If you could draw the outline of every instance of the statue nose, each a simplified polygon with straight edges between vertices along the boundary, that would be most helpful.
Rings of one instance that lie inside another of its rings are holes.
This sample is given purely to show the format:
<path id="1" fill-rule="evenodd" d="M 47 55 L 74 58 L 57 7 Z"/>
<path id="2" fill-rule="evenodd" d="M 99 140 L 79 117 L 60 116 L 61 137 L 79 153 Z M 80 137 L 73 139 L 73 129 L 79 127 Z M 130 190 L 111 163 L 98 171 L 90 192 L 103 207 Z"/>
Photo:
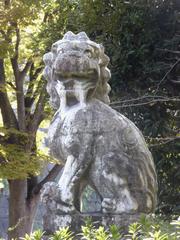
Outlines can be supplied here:
<path id="1" fill-rule="evenodd" d="M 72 51 L 70 51 L 69 54 L 70 57 L 78 57 L 78 58 L 82 57 L 82 53 L 78 52 L 80 51 L 74 50 Z"/>

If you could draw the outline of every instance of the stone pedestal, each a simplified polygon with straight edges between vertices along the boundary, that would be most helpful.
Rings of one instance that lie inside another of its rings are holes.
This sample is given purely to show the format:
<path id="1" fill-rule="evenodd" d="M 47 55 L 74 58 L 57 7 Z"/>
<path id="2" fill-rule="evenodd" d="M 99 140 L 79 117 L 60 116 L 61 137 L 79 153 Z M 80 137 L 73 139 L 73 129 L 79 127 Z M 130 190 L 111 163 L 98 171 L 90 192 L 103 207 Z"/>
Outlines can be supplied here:
<path id="1" fill-rule="evenodd" d="M 43 228 L 47 236 L 52 234 L 54 232 L 60 228 L 69 226 L 72 232 L 78 233 L 81 232 L 81 226 L 84 226 L 87 220 L 90 219 L 95 227 L 101 226 L 105 226 L 105 228 L 108 228 L 109 226 L 114 224 L 119 227 L 125 232 L 127 232 L 129 224 L 130 224 L 139 220 L 141 215 L 141 213 L 129 214 L 123 213 L 125 214 L 113 214 L 93 213 L 83 213 L 75 212 L 71 214 L 65 214 L 51 215 L 49 214 L 44 216 L 44 224 Z"/>

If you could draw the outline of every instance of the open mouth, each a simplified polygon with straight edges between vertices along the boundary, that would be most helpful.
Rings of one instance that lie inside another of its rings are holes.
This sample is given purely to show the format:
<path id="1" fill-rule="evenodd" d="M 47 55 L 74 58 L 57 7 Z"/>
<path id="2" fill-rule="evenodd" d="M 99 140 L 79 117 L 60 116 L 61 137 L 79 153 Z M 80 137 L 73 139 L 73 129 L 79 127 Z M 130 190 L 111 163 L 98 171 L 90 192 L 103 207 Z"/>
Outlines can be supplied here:
<path id="1" fill-rule="evenodd" d="M 69 74 L 61 72 L 60 71 L 55 73 L 55 77 L 54 81 L 56 82 L 56 90 L 61 100 L 61 104 L 63 101 L 65 109 L 65 106 L 68 107 L 75 105 L 79 103 L 81 106 L 85 105 L 94 91 L 95 90 L 98 79 L 98 72 L 94 70 L 88 70 L 90 71 L 74 73 Z"/>
<path id="2" fill-rule="evenodd" d="M 54 72 L 54 78 L 55 82 L 57 80 L 64 82 L 68 82 L 67 83 L 70 81 L 75 80 L 79 81 L 88 80 L 98 80 L 98 75 L 99 75 L 97 70 L 95 69 L 90 70 L 86 71 L 76 72 L 67 72 L 59 71 L 55 69 Z"/>

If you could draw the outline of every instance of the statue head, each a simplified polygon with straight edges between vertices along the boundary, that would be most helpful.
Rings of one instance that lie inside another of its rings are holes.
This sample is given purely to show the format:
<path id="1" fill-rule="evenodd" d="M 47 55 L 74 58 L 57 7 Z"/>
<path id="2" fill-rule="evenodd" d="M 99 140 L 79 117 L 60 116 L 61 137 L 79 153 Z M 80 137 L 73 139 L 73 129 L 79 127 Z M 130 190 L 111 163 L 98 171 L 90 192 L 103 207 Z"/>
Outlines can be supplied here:
<path id="1" fill-rule="evenodd" d="M 108 94 L 110 90 L 110 85 L 109 87 L 108 81 L 110 78 L 110 72 L 107 66 L 109 62 L 109 59 L 107 55 L 105 55 L 103 46 L 92 41 L 87 37 L 86 33 L 82 32 L 76 35 L 71 32 L 67 32 L 62 39 L 56 42 L 52 45 L 51 52 L 45 54 L 43 58 L 45 64 L 44 75 L 48 82 L 47 85 L 47 90 L 50 96 L 50 101 L 53 107 L 56 109 L 63 105 L 66 106 L 71 106 L 77 104 L 85 104 L 94 98 L 98 99 L 103 102 L 109 104 L 109 99 Z"/>

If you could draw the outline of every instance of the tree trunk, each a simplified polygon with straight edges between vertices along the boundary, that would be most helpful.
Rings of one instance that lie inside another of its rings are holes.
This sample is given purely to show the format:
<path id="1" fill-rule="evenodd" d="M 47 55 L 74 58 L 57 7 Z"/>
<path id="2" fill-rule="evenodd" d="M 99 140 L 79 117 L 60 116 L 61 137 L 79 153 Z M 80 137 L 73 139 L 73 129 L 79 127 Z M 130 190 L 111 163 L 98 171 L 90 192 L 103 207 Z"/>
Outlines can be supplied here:
<path id="1" fill-rule="evenodd" d="M 10 180 L 9 183 L 9 189 L 10 193 L 9 200 L 9 225 L 8 238 L 9 240 L 13 238 L 16 239 L 20 239 L 19 238 L 24 236 L 26 233 L 30 234 L 32 230 L 34 217 L 36 213 L 38 203 L 39 199 L 39 194 L 35 195 L 31 199 L 27 199 L 27 180 Z"/>

